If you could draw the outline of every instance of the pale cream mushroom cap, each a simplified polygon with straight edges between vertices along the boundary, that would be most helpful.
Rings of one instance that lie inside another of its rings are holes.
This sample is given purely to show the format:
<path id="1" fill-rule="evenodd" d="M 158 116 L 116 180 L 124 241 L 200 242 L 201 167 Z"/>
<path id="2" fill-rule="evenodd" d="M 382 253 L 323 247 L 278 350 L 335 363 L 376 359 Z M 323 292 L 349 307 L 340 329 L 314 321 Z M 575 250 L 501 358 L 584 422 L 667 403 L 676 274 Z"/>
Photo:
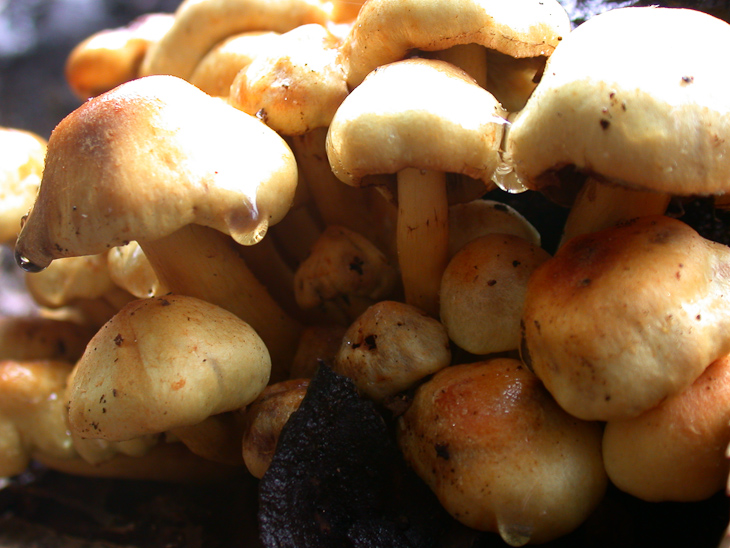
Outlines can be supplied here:
<path id="1" fill-rule="evenodd" d="M 635 418 L 621 421 L 609 421 L 604 432 L 603 445 L 604 462 L 610 479 L 620 489 L 643 500 L 656 502 L 663 501 L 688 502 L 706 500 L 726 487 L 730 463 L 725 454 L 730 438 L 730 356 L 724 356 L 711 364 L 695 382 L 686 389 L 668 398 L 656 407 Z"/>
<path id="2" fill-rule="evenodd" d="M 463 174 L 491 185 L 491 176 L 500 161 L 498 151 L 505 123 L 502 108 L 489 92 L 481 88 L 463 71 L 445 62 L 421 59 L 410 59 L 380 67 L 350 93 L 335 114 L 327 136 L 327 152 L 333 172 L 341 181 L 354 186 L 367 184 L 366 175 L 394 173 L 408 167 Z"/>
<path id="3" fill-rule="evenodd" d="M 38 196 L 17 241 L 16 257 L 33 271 L 45 267 L 55 258 L 95 254 L 133 240 L 152 240 L 165 236 L 190 223 L 202 224 L 229 234 L 240 243 L 251 244 L 261 239 L 269 226 L 279 221 L 291 207 L 297 182 L 297 169 L 293 155 L 284 140 L 258 120 L 208 95 L 181 79 L 168 76 L 151 76 L 129 82 L 89 101 L 69 115 L 56 127 L 50 139 L 44 174 Z"/>
<path id="4" fill-rule="evenodd" d="M 492 233 L 480 237 L 468 243 L 452 257 L 441 280 L 440 299 L 440 318 L 448 333 L 450 339 L 461 348 L 473 354 L 481 355 L 519 349 L 521 335 L 520 324 L 529 277 L 536 268 L 551 257 L 546 251 L 521 237 L 508 234 Z"/>
<path id="5" fill-rule="evenodd" d="M 451 361 L 451 351 L 446 330 L 440 322 L 413 306 L 397 301 L 382 301 L 369 307 L 347 329 L 335 358 L 333 370 L 352 379 L 359 390 L 368 397 L 379 402 L 415 386 L 422 379 L 449 365 Z"/>
<path id="6" fill-rule="evenodd" d="M 47 143 L 45 139 L 32 132 L 14 128 L 0 127 L 0 244 L 9 245 L 16 239 L 21 227 L 21 220 L 32 206 L 39 188 L 44 167 L 44 161 Z"/>
<path id="7" fill-rule="evenodd" d="M 730 280 L 727 265 L 730 258 L 730 247 L 704 239 L 684 222 L 664 216 L 650 216 L 616 227 L 574 238 L 534 271 L 528 282 L 523 317 L 522 358 L 535 372 L 562 407 L 577 417 L 593 420 L 613 420 L 637 416 L 690 385 L 712 361 L 730 352 L 729 321 L 727 298 Z"/>
<path id="8" fill-rule="evenodd" d="M 69 390 L 69 421 L 72 429 L 80 435 L 118 441 L 199 423 L 209 416 L 241 408 L 257 397 L 269 380 L 271 365 L 268 351 L 259 337 L 248 324 L 221 308 L 197 299 L 176 295 L 134 301 L 120 311 L 93 337 L 79 363 Z"/>
<path id="9" fill-rule="evenodd" d="M 184 0 L 175 12 L 175 20 L 169 31 L 148 51 L 141 68 L 141 75 L 168 74 L 188 80 L 201 59 L 218 43 L 230 36 L 244 32 L 267 30 L 278 32 L 285 32 L 301 25 L 312 23 L 326 24 L 328 13 L 325 4 L 317 0 Z"/>
<path id="10" fill-rule="evenodd" d="M 571 417 L 557 405 L 539 381 L 519 360 L 502 358 L 446 367 L 418 388 L 409 409 L 399 418 L 397 434 L 399 444 L 407 461 L 434 492 L 446 510 L 459 521 L 471 528 L 498 533 L 509 545 L 540 544 L 567 534 L 584 522 L 603 498 L 607 483 L 601 455 L 601 425 Z"/>
<path id="11" fill-rule="evenodd" d="M 730 98 L 725 91 L 730 83 L 727 71 L 717 70 L 717 61 L 712 52 L 724 51 L 730 37 L 730 24 L 700 11 L 673 8 L 629 7 L 614 10 L 595 16 L 566 36 L 550 58 L 540 82 L 524 108 L 516 115 L 506 138 L 506 155 L 521 183 L 530 188 L 558 186 L 554 173 L 567 165 L 609 181 L 631 187 L 683 195 L 724 193 L 727 189 L 730 166 Z"/>
<path id="12" fill-rule="evenodd" d="M 300 26 L 279 36 L 271 42 L 269 48 L 238 73 L 230 86 L 229 103 L 236 107 L 259 118 L 276 131 L 283 135 L 298 135 L 319 127 L 327 127 L 339 106 L 348 93 L 343 70 L 337 62 L 340 40 L 322 25 L 310 24 Z"/>
<path id="13" fill-rule="evenodd" d="M 359 85 L 368 74 L 377 67 L 405 58 L 410 51 L 417 48 L 426 51 L 444 50 L 454 45 L 476 43 L 515 57 L 549 56 L 563 37 L 570 32 L 570 20 L 564 8 L 555 0 L 521 0 L 506 2 L 499 0 L 444 0 L 434 1 L 412 0 L 370 0 L 363 5 L 342 50 L 342 62 L 346 69 L 348 81 L 351 88 Z"/>

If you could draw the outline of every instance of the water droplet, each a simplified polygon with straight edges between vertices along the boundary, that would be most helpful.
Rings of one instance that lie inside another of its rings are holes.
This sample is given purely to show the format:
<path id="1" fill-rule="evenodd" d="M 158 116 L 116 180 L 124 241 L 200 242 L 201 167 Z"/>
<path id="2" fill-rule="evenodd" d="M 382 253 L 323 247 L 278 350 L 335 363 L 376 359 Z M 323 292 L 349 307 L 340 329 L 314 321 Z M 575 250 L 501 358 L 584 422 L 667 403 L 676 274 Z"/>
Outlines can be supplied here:
<path id="1" fill-rule="evenodd" d="M 498 520 L 498 527 L 499 533 L 505 543 L 511 546 L 518 547 L 526 545 L 530 541 L 533 532 L 533 528 L 528 526 L 516 524 L 509 525 L 504 523 L 500 520 Z"/>
<path id="2" fill-rule="evenodd" d="M 31 273 L 37 273 L 42 271 L 47 267 L 38 265 L 34 263 L 29 259 L 16 250 L 15 253 L 15 260 L 19 267 L 25 271 Z"/>
<path id="3" fill-rule="evenodd" d="M 494 183 L 501 189 L 506 192 L 513 194 L 516 194 L 524 192 L 528 190 L 528 188 L 517 175 L 511 165 L 507 163 L 501 163 L 496 169 L 491 178 Z"/>

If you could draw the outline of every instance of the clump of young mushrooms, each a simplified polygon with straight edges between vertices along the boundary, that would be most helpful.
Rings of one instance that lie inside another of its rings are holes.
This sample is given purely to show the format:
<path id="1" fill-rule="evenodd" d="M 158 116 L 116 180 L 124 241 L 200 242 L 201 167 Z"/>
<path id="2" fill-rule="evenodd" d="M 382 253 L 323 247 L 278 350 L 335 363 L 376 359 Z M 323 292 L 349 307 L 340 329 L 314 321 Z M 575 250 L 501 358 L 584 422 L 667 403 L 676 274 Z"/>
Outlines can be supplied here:
<path id="1" fill-rule="evenodd" d="M 321 362 L 352 378 L 362 396 L 396 415 L 398 442 L 409 464 L 433 490 L 449 513 L 468 527 L 498 533 L 510 546 L 547 542 L 577 529 L 599 505 L 608 481 L 645 500 L 700 500 L 719 490 L 727 476 L 725 413 L 724 377 L 730 346 L 726 333 L 727 249 L 663 214 L 669 195 L 723 192 L 728 130 L 721 96 L 723 71 L 707 70 L 693 47 L 675 45 L 668 64 L 576 63 L 601 51 L 591 41 L 623 22 L 685 38 L 701 30 L 703 40 L 726 42 L 728 24 L 691 10 L 623 8 L 570 32 L 566 13 L 556 2 L 436 2 L 429 6 L 415 1 L 321 2 L 309 0 L 184 0 L 176 12 L 103 34 L 80 45 L 67 65 L 69 82 L 80 97 L 93 97 L 59 124 L 50 137 L 22 169 L 29 184 L 42 175 L 35 202 L 14 213 L 17 261 L 30 272 L 79 258 L 106 271 L 74 287 L 108 303 L 92 326 L 64 323 L 74 348 L 36 357 L 0 355 L 0 368 L 26 368 L 49 404 L 24 411 L 10 405 L 25 386 L 0 385 L 0 444 L 8 449 L 1 473 L 19 473 L 31 457 L 67 473 L 178 480 L 197 465 L 200 478 L 220 478 L 240 468 L 259 478 L 265 473 L 283 426 L 306 394 L 307 380 Z M 541 234 L 513 209 L 480 197 L 497 183 L 510 190 L 541 189 L 555 199 L 575 196 L 575 189 L 549 191 L 570 169 L 588 181 L 579 194 L 563 247 L 552 257 L 541 246 Z M 647 190 L 647 200 L 605 221 L 581 209 L 620 183 Z M 649 55 L 623 31 L 617 51 Z M 34 289 L 44 310 L 64 292 Z M 27 426 L 44 414 L 51 418 L 47 436 Z M 694 31 L 673 26 L 683 16 L 696 23 Z M 59 290 L 71 276 L 59 274 L 49 284 Z M 29 273 L 29 288 L 41 287 L 44 277 Z M 463 186 L 450 198 L 446 179 Z M 687 186 L 686 171 L 705 186 Z M 700 112 L 720 112 L 696 125 Z M 645 88 L 657 70 L 664 78 Z"/>

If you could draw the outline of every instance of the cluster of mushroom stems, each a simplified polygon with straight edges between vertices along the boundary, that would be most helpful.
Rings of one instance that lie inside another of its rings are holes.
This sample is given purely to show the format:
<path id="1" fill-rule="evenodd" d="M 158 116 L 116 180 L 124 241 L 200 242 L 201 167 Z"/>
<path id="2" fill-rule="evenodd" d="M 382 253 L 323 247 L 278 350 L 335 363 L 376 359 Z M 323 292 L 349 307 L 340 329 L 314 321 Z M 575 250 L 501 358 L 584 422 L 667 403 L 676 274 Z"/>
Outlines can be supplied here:
<path id="1" fill-rule="evenodd" d="M 618 8 L 574 28 L 557 0 L 320 2 L 300 0 L 185 0 L 174 14 L 158 14 L 91 36 L 71 53 L 66 68 L 68 83 L 84 103 L 58 124 L 48 140 L 12 127 L 1 131 L 2 243 L 14 252 L 38 311 L 33 316 L 0 318 L 0 475 L 18 475 L 32 459 L 67 473 L 172 480 L 212 481 L 245 471 L 260 479 L 267 471 L 279 433 L 306 393 L 309 380 L 321 363 L 352 379 L 363 397 L 396 414 L 396 438 L 406 460 L 455 518 L 473 529 L 496 532 L 511 546 L 546 542 L 574 531 L 599 506 L 609 482 L 644 501 L 701 501 L 725 488 L 729 467 L 724 453 L 730 439 L 730 340 L 727 331 L 730 251 L 666 214 L 670 199 L 724 194 L 730 159 L 730 99 L 717 94 L 727 76 L 703 53 L 730 38 L 729 24 L 699 11 L 659 8 Z M 560 246 L 547 252 L 536 229 L 512 207 L 483 197 L 498 186 L 510 192 L 540 192 L 571 209 Z"/>

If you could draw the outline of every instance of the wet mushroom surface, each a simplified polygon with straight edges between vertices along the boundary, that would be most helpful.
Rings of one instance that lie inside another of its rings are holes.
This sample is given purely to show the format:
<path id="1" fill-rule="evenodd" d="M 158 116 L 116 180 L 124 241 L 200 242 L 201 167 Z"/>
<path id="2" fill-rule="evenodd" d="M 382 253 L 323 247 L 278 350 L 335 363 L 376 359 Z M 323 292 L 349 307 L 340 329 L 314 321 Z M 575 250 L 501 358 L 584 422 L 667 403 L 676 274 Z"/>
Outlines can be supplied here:
<path id="1" fill-rule="evenodd" d="M 106 547 L 211 547 L 272 546 L 258 539 L 257 506 L 258 480 L 244 474 L 214 484 L 192 485 L 136 480 L 83 477 L 61 473 L 34 462 L 22 475 L 0 479 L 0 546 L 12 547 L 74 548 L 83 546 Z M 93 31 L 124 24 L 146 11 L 174 11 L 180 0 L 103 0 L 83 2 L 66 0 L 36 0 L 9 3 L 0 10 L 0 115 L 0 125 L 33 130 L 46 137 L 58 121 L 79 104 L 63 79 L 63 65 L 70 49 Z M 549 547 L 619 546 L 636 547 L 715 547 L 726 525 L 730 504 L 723 492 L 697 503 L 646 503 L 611 486 L 593 515 L 571 534 L 543 545 Z M 544 249 L 553 254 L 567 210 L 535 194 L 507 194 L 496 189 L 488 197 L 503 201 L 522 213 L 540 232 Z M 706 238 L 728 244 L 730 213 L 713 205 L 712 199 L 689 199 L 670 205 L 670 213 L 686 222 Z M 475 532 L 439 513 L 431 525 L 432 536 L 423 544 L 413 542 L 403 545 L 454 548 L 505 547 L 495 534 Z M 3 249 L 0 289 L 0 312 L 4 314 L 35 313 L 35 305 L 27 296 L 10 253 Z M 561 0 L 575 25 L 608 8 L 649 2 Z M 726 2 L 712 0 L 682 1 L 683 6 L 697 7 L 723 17 Z M 392 411 L 376 407 L 374 413 L 381 416 L 386 430 L 393 427 Z M 353 546 L 376 546 L 377 537 L 353 536 Z M 360 396 L 348 395 L 349 403 L 358 407 Z M 318 414 L 327 403 L 326 397 L 316 404 Z M 308 435 L 323 435 L 316 428 Z M 672 1 L 658 4 L 680 4 Z"/>

